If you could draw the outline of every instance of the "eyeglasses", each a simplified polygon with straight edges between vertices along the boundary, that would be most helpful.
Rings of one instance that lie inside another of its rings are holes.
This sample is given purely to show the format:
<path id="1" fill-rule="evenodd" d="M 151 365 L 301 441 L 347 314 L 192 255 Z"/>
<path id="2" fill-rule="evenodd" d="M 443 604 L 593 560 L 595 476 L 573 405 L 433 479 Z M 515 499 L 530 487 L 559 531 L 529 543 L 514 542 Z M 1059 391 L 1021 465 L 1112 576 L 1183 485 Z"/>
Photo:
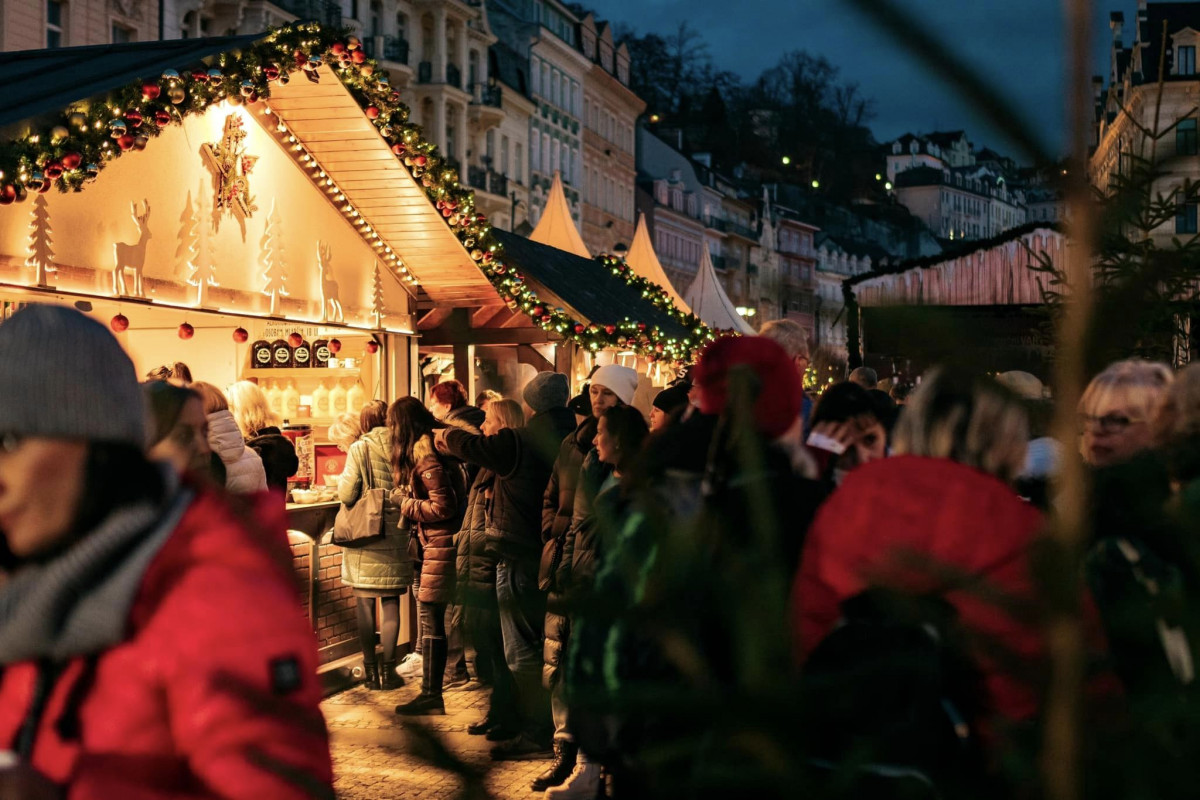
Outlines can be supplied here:
<path id="1" fill-rule="evenodd" d="M 16 451 L 21 444 L 24 437 L 18 434 L 12 433 L 0 433 L 0 452 L 10 454 Z"/>
<path id="2" fill-rule="evenodd" d="M 1135 419 L 1119 414 L 1112 413 L 1100 416 L 1081 414 L 1079 420 L 1081 432 L 1093 427 L 1105 434 L 1111 434 L 1122 433 L 1133 424 L 1141 424 L 1145 420 Z"/>

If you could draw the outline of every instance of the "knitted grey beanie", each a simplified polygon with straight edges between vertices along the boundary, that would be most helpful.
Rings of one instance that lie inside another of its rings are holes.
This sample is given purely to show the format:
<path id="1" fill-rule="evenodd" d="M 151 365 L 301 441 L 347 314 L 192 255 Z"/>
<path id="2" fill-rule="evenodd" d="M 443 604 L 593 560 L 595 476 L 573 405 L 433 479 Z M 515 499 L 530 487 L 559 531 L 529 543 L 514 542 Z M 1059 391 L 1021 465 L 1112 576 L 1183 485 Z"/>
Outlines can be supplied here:
<path id="1" fill-rule="evenodd" d="M 25 308 L 0 325 L 0 433 L 125 444 L 144 448 L 146 436 L 144 402 L 132 361 L 104 325 L 71 308 L 36 303 Z"/>
<path id="2" fill-rule="evenodd" d="M 566 376 L 558 373 L 545 371 L 539 373 L 527 383 L 523 391 L 523 397 L 527 405 L 536 413 L 540 413 L 556 407 L 564 407 L 569 399 L 569 385 Z"/>

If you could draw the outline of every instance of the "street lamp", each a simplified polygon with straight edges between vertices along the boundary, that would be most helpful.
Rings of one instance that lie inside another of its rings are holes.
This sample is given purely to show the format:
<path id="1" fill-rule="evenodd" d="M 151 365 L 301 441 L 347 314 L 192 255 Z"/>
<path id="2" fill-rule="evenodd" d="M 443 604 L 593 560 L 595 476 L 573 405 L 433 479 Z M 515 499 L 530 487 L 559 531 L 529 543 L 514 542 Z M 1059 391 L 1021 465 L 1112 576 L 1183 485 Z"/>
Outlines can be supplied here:
<path id="1" fill-rule="evenodd" d="M 812 180 L 811 185 L 813 189 L 819 189 L 821 183 L 817 180 L 816 179 Z"/>
<path id="2" fill-rule="evenodd" d="M 757 312 L 757 309 L 750 307 L 739 306 L 734 309 L 739 315 L 747 318 L 755 316 Z"/>
<path id="3" fill-rule="evenodd" d="M 790 156 L 783 156 L 781 160 L 783 165 L 790 165 L 791 161 L 791 160 Z"/>

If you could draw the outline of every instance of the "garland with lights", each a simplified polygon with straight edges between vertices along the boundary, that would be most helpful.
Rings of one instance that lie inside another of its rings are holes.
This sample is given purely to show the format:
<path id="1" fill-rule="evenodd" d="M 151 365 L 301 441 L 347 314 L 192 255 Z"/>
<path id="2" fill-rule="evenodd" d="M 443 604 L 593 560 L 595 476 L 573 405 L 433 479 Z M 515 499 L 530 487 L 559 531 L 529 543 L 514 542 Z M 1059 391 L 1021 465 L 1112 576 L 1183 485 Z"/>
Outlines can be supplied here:
<path id="1" fill-rule="evenodd" d="M 320 67 L 327 62 L 425 193 L 511 310 L 520 310 L 546 331 L 556 333 L 591 352 L 615 346 L 657 361 L 688 363 L 715 334 L 693 315 L 680 312 L 663 289 L 639 276 L 620 259 L 601 255 L 596 265 L 623 279 L 663 312 L 680 323 L 687 333 L 681 338 L 669 337 L 658 327 L 631 320 L 605 324 L 585 324 L 540 299 L 517 270 L 505 263 L 503 247 L 494 237 L 485 215 L 476 212 L 473 192 L 460 184 L 458 173 L 408 118 L 410 112 L 375 61 L 367 57 L 359 39 L 309 21 L 271 31 L 258 41 L 235 52 L 221 53 L 193 70 L 166 70 L 160 75 L 114 90 L 101 100 L 75 102 L 62 111 L 60 120 L 15 140 L 0 143 L 0 206 L 24 201 L 30 194 L 51 189 L 78 191 L 97 177 L 105 164 L 125 152 L 142 149 L 167 126 L 181 123 L 185 116 L 203 113 L 216 102 L 251 103 L 270 97 L 272 85 L 286 83 L 298 73 L 316 83 Z"/>

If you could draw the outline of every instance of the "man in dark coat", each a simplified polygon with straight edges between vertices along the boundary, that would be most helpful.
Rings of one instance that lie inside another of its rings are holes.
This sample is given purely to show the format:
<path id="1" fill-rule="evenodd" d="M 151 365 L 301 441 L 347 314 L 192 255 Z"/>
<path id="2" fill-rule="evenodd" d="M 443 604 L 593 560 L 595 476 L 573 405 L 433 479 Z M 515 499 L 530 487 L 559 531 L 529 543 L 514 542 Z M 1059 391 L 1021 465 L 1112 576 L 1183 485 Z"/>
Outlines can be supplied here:
<path id="1" fill-rule="evenodd" d="M 570 389 L 565 376 L 544 371 L 533 378 L 522 393 L 526 405 L 534 412 L 525 428 L 505 429 L 492 436 L 477 436 L 454 428 L 437 432 L 438 446 L 456 457 L 494 472 L 492 523 L 487 541 L 497 556 L 496 586 L 506 660 L 515 680 L 522 713 L 522 732 L 517 738 L 492 750 L 492 756 L 498 760 L 544 756 L 550 747 L 550 717 L 547 694 L 541 685 L 543 630 L 547 596 L 537 588 L 537 571 L 542 547 L 541 524 L 542 499 L 558 446 L 574 427 L 574 417 L 566 407 Z"/>

